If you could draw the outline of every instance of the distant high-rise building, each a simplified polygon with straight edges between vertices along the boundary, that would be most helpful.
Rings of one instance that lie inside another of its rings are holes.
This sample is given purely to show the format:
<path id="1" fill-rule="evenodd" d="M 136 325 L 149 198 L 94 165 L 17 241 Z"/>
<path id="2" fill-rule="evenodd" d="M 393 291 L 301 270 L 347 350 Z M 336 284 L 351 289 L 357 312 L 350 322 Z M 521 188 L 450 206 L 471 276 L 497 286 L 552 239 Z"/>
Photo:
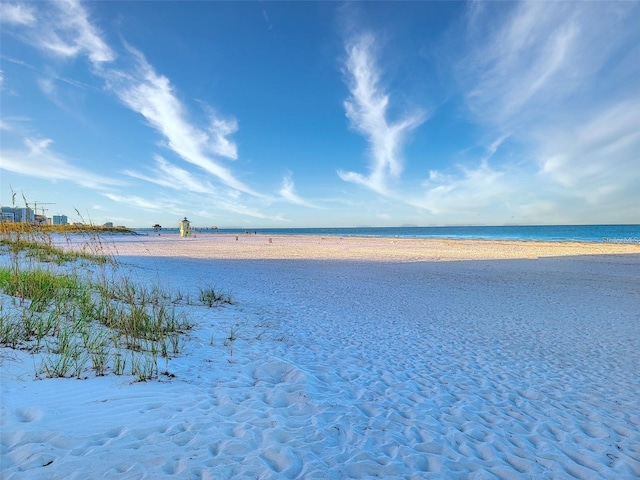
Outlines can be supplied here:
<path id="1" fill-rule="evenodd" d="M 53 221 L 53 225 L 67 225 L 68 223 L 68 219 L 66 215 L 53 215 L 52 219 Z"/>
<path id="2" fill-rule="evenodd" d="M 1 207 L 2 221 L 9 221 L 27 223 L 34 223 L 35 219 L 34 211 L 30 208 L 26 207 Z"/>
<path id="3" fill-rule="evenodd" d="M 15 222 L 15 215 L 14 210 L 8 207 L 2 207 L 0 220 L 3 222 Z"/>

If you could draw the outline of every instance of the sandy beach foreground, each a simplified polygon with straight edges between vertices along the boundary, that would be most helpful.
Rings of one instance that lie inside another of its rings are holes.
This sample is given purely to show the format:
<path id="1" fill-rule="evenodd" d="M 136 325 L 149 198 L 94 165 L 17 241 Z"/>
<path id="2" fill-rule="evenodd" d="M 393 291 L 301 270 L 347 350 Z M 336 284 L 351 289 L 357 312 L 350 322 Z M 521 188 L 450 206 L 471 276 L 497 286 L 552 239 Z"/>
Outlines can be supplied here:
<path id="1" fill-rule="evenodd" d="M 183 305 L 197 324 L 186 336 L 183 353 L 167 362 L 172 376 L 143 383 L 121 376 L 33 380 L 39 359 L 26 351 L 0 348 L 1 386 L 0 452 L 3 479 L 169 478 L 176 479 L 607 479 L 639 479 L 640 475 L 640 245 L 338 238 L 205 235 L 188 238 L 164 235 L 115 238 L 113 246 L 127 279 L 178 291 L 195 299 L 201 287 L 211 285 L 232 295 L 234 304 L 216 308 L 193 304 Z"/>

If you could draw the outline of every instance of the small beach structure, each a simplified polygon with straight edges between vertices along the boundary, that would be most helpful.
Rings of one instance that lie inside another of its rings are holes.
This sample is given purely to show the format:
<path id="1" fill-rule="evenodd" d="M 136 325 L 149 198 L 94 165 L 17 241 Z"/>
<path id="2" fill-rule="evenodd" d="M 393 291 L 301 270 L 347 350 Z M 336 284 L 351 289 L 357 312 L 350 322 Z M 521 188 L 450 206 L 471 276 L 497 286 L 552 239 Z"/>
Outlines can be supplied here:
<path id="1" fill-rule="evenodd" d="M 180 222 L 179 226 L 180 234 L 181 237 L 186 237 L 191 235 L 191 228 L 190 223 L 187 218 L 188 217 L 184 217 L 184 219 Z"/>

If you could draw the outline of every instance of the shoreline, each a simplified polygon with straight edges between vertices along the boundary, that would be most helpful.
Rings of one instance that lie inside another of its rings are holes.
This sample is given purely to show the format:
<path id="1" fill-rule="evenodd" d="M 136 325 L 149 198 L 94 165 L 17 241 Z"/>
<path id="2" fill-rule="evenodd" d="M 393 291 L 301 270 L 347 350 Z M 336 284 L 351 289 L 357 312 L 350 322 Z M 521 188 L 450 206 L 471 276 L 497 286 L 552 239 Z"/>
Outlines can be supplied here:
<path id="1" fill-rule="evenodd" d="M 482 240 L 379 237 L 341 237 L 302 235 L 224 234 L 181 237 L 176 233 L 130 237 L 115 239 L 114 244 L 118 256 L 139 255 L 145 256 L 251 260 L 270 259 L 292 260 L 300 259 L 412 262 L 511 259 L 533 259 L 545 257 L 558 257 L 592 255 L 626 255 L 640 254 L 640 245 L 621 243 L 551 242 L 520 240 Z"/>

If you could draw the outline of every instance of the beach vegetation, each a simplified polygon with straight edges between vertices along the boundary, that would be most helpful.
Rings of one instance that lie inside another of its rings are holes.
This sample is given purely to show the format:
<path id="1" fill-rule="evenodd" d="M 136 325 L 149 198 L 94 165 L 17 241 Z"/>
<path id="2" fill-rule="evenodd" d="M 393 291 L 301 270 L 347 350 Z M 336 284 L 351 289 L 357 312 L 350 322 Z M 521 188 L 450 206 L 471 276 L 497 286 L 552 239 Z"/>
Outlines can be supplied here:
<path id="1" fill-rule="evenodd" d="M 216 291 L 215 287 L 200 287 L 199 294 L 199 299 L 202 304 L 210 308 L 218 305 L 229 304 L 233 304 L 232 298 L 229 294 Z"/>
<path id="2" fill-rule="evenodd" d="M 95 254 L 85 251 L 66 250 L 53 244 L 50 238 L 44 237 L 46 242 L 42 242 L 35 238 L 26 238 L 6 236 L 0 239 L 0 245 L 8 249 L 14 254 L 18 254 L 22 252 L 28 257 L 34 258 L 40 262 L 53 262 L 60 265 L 68 262 L 72 262 L 82 258 L 97 263 L 105 263 L 109 261 L 108 257 L 104 255 Z"/>
<path id="3" fill-rule="evenodd" d="M 32 310 L 40 312 L 44 311 L 48 305 L 68 296 L 72 292 L 79 288 L 76 278 L 72 276 L 63 274 L 55 274 L 48 270 L 39 268 L 16 271 L 12 269 L 0 267 L 0 289 L 4 292 L 13 297 L 18 298 L 22 306 L 26 300 L 29 304 L 28 307 Z"/>
<path id="4" fill-rule="evenodd" d="M 28 351 L 40 360 L 36 376 L 86 378 L 91 375 L 102 376 L 111 372 L 117 375 L 131 375 L 140 382 L 164 375 L 171 376 L 167 367 L 161 374 L 157 357 L 167 360 L 180 354 L 185 345 L 184 335 L 194 325 L 185 311 L 182 292 L 175 294 L 160 287 L 139 285 L 121 272 L 122 266 L 115 261 L 102 237 L 105 232 L 129 233 L 116 229 L 97 228 L 90 226 L 50 226 L 1 223 L 0 228 L 0 253 L 6 262 L 0 265 L 0 346 Z M 230 297 L 214 295 L 211 302 L 230 302 Z"/>
<path id="5" fill-rule="evenodd" d="M 114 227 L 100 226 L 84 222 L 77 224 L 60 225 L 40 224 L 20 222 L 2 222 L 0 225 L 0 235 L 15 234 L 39 234 L 46 236 L 53 234 L 81 234 L 85 235 L 90 234 L 96 234 L 102 236 L 106 234 L 120 234 L 137 235 L 138 233 L 128 228 L 120 226 Z"/>
<path id="6" fill-rule="evenodd" d="M 247 327 L 248 323 L 247 320 L 243 322 L 237 322 L 229 327 L 229 333 L 224 339 L 223 343 L 229 350 L 230 357 L 233 358 L 236 342 L 238 340 L 240 331 Z"/>

